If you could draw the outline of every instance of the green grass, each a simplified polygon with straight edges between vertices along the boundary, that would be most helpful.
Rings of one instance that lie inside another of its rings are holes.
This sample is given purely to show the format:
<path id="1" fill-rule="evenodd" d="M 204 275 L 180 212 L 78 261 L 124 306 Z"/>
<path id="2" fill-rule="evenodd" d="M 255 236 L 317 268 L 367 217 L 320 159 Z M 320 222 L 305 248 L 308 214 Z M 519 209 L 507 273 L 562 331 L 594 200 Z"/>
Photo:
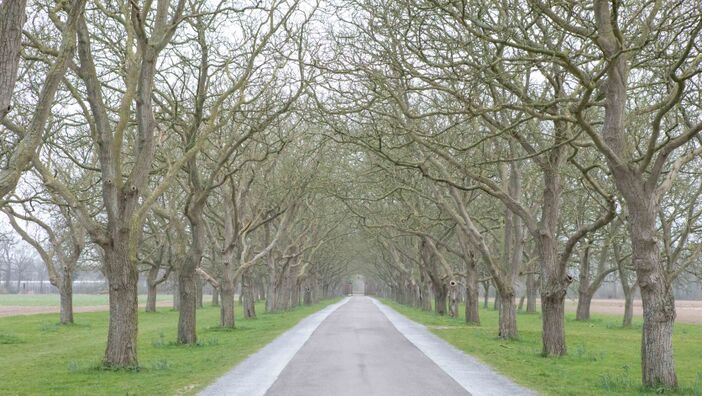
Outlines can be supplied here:
<path id="1" fill-rule="evenodd" d="M 138 352 L 140 367 L 138 371 L 117 371 L 101 370 L 100 365 L 105 346 L 108 316 L 107 312 L 82 313 L 75 314 L 75 325 L 64 326 L 57 324 L 56 315 L 48 314 L 0 318 L 0 395 L 36 395 L 41 394 L 64 395 L 111 395 L 192 394 L 216 379 L 246 357 L 265 345 L 306 316 L 333 302 L 328 300 L 312 306 L 297 308 L 289 312 L 266 314 L 262 303 L 257 305 L 258 319 L 244 320 L 238 317 L 236 330 L 219 329 L 219 307 L 200 308 L 197 312 L 199 344 L 191 347 L 175 345 L 178 313 L 166 308 L 154 313 L 139 312 Z M 242 308 L 238 306 L 236 314 L 241 316 Z"/>
<path id="2" fill-rule="evenodd" d="M 0 306 L 60 306 L 59 294 L 0 294 Z M 74 307 L 85 306 L 108 305 L 108 294 L 74 294 L 73 299 L 73 303 Z M 157 301 L 171 301 L 172 295 L 157 295 Z M 146 295 L 140 295 L 139 300 L 140 304 L 146 303 Z"/>
<path id="3" fill-rule="evenodd" d="M 434 333 L 460 349 L 472 355 L 519 383 L 548 395 L 640 394 L 647 391 L 641 387 L 640 356 L 640 345 L 642 320 L 634 320 L 634 326 L 629 329 L 621 329 L 621 317 L 610 315 L 592 315 L 593 319 L 588 322 L 574 321 L 574 314 L 566 317 L 566 333 L 569 355 L 559 358 L 542 358 L 541 319 L 539 314 L 518 314 L 519 340 L 502 341 L 497 338 L 498 318 L 497 310 L 480 310 L 481 326 L 470 326 L 465 324 L 463 318 L 454 319 L 398 304 L 390 300 L 382 301 L 409 318 L 425 325 Z M 674 331 L 674 343 L 676 367 L 680 387 L 678 394 L 701 394 L 702 352 L 702 326 L 676 323 Z M 464 313 L 464 306 L 459 311 Z"/>

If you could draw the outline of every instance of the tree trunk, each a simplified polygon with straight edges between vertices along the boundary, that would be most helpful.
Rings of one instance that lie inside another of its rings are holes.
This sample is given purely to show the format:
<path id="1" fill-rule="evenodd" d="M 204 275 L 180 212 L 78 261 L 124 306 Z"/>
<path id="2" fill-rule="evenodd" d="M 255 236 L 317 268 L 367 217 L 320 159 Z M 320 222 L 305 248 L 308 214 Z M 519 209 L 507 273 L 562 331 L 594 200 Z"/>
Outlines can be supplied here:
<path id="1" fill-rule="evenodd" d="M 196 286 L 196 304 L 197 308 L 203 308 L 203 283 L 201 279 L 197 277 L 195 278 Z"/>
<path id="2" fill-rule="evenodd" d="M 311 305 L 312 303 L 312 298 L 311 291 L 310 287 L 305 287 L 304 296 L 304 304 L 307 305 Z"/>
<path id="3" fill-rule="evenodd" d="M 241 285 L 242 293 L 242 301 L 244 314 L 243 316 L 248 319 L 256 318 L 255 305 L 255 299 L 252 281 L 251 276 L 248 269 L 242 275 L 242 281 Z"/>
<path id="4" fill-rule="evenodd" d="M 138 363 L 137 358 L 137 343 L 138 303 L 137 294 L 138 274 L 136 265 L 130 262 L 128 257 L 127 242 L 114 238 L 113 245 L 104 248 L 106 274 L 109 284 L 109 322 L 107 344 L 103 364 L 108 367 L 136 367 Z"/>
<path id="5" fill-rule="evenodd" d="M 157 287 L 155 284 L 149 284 L 148 282 L 147 287 L 147 298 L 145 311 L 148 312 L 156 312 Z"/>
<path id="6" fill-rule="evenodd" d="M 588 292 L 589 291 L 584 291 L 580 290 L 578 299 L 578 303 L 576 315 L 576 320 L 581 321 L 586 321 L 590 320 L 590 306 L 593 295 Z"/>
<path id="7" fill-rule="evenodd" d="M 220 293 L 218 289 L 214 288 L 212 290 L 212 295 L 211 306 L 219 306 L 219 295 Z"/>
<path id="8" fill-rule="evenodd" d="M 12 267 L 12 262 L 11 260 L 7 260 L 6 264 L 5 275 L 5 288 L 7 293 L 11 293 L 11 287 Z"/>
<path id="9" fill-rule="evenodd" d="M 235 328 L 235 312 L 234 308 L 235 304 L 235 289 L 233 284 L 227 284 L 223 283 L 221 286 L 221 296 L 222 298 L 220 304 L 220 318 L 221 326 L 227 328 Z"/>
<path id="10" fill-rule="evenodd" d="M 599 3 L 594 15 L 601 48 L 608 66 L 602 90 L 605 94 L 602 136 L 609 149 L 618 157 L 606 156 L 614 183 L 624 199 L 629 216 L 628 226 L 632 249 L 632 261 L 635 268 L 643 304 L 643 325 L 641 351 L 642 383 L 647 387 L 665 386 L 675 388 L 677 384 L 672 346 L 672 332 L 675 316 L 674 297 L 668 275 L 660 264 L 660 254 L 658 244 L 657 215 L 661 197 L 665 191 L 659 191 L 658 180 L 662 170 L 657 161 L 666 160 L 669 153 L 664 147 L 656 152 L 653 166 L 646 172 L 631 164 L 631 157 L 619 157 L 630 152 L 626 142 L 626 107 L 628 100 L 629 57 L 623 49 L 624 44 L 613 25 L 615 11 L 610 8 L 609 3 Z"/>
<path id="11" fill-rule="evenodd" d="M 676 388 L 677 384 L 673 355 L 672 342 L 673 327 L 675 315 L 674 295 L 670 283 L 659 262 L 660 256 L 656 238 L 657 232 L 655 219 L 656 209 L 649 213 L 642 213 L 636 205 L 629 206 L 631 239 L 633 255 L 633 262 L 635 267 L 643 305 L 643 332 L 641 353 L 642 357 L 642 380 L 644 385 L 652 387 L 663 385 Z"/>
<path id="12" fill-rule="evenodd" d="M 433 291 L 435 303 L 435 312 L 440 315 L 445 315 L 447 311 L 447 300 L 448 292 L 447 287 L 444 283 L 437 286 L 438 287 L 433 287 Z"/>
<path id="13" fill-rule="evenodd" d="M 629 276 L 622 260 L 621 261 L 620 246 L 617 244 L 613 244 L 613 253 L 614 257 L 617 262 L 619 279 L 623 290 L 625 303 L 622 327 L 629 327 L 632 325 L 633 311 L 633 301 L 635 292 L 637 288 L 637 281 L 632 285 L 629 284 Z"/>
<path id="14" fill-rule="evenodd" d="M 432 306 L 431 301 L 426 290 L 427 290 L 425 283 L 421 283 L 421 285 L 419 285 L 419 294 L 421 305 L 421 309 L 424 311 L 432 311 Z"/>
<path id="15" fill-rule="evenodd" d="M 177 342 L 181 344 L 193 344 L 197 341 L 196 332 L 196 289 L 195 272 L 189 269 L 185 271 L 179 271 L 179 287 L 178 292 L 180 296 L 179 318 L 178 327 Z"/>
<path id="16" fill-rule="evenodd" d="M 277 306 L 277 299 L 278 295 L 277 284 L 276 262 L 270 251 L 266 258 L 268 280 L 267 295 L 265 305 L 265 312 L 272 312 L 276 310 Z M 271 226 L 268 222 L 265 227 L 265 245 L 269 244 L 271 239 L 270 232 Z"/>
<path id="17" fill-rule="evenodd" d="M 180 310 L 180 296 L 178 280 L 178 276 L 174 274 L 174 277 L 172 287 L 172 309 L 175 310 Z"/>
<path id="18" fill-rule="evenodd" d="M 526 280 L 526 313 L 537 313 L 537 290 L 536 285 L 535 278 L 533 273 L 528 273 Z"/>
<path id="19" fill-rule="evenodd" d="M 632 327 L 633 311 L 633 307 L 634 293 L 630 292 L 630 287 L 628 290 L 624 290 L 625 296 L 625 303 L 623 321 L 623 327 Z"/>
<path id="20" fill-rule="evenodd" d="M 543 331 L 542 337 L 543 341 L 543 356 L 561 356 L 566 354 L 565 332 L 564 325 L 564 300 L 566 293 L 564 292 L 546 295 L 546 294 L 541 295 L 541 299 Z"/>
<path id="21" fill-rule="evenodd" d="M 562 356 L 567 353 L 564 326 L 564 300 L 567 288 L 571 282 L 571 278 L 567 275 L 566 270 L 557 254 L 558 248 L 557 236 L 560 210 L 560 200 L 562 188 L 558 166 L 562 163 L 562 150 L 556 149 L 550 155 L 550 166 L 543 169 L 544 188 L 543 193 L 543 204 L 539 229 L 535 239 L 541 270 L 541 302 L 542 310 L 543 354 L 547 356 Z M 556 123 L 556 131 L 563 131 Z"/>
<path id="22" fill-rule="evenodd" d="M 268 286 L 266 296 L 265 312 L 274 312 L 277 308 L 277 295 L 278 295 L 276 275 L 275 268 L 269 267 L 268 280 Z M 270 260 L 273 262 L 273 259 Z"/>
<path id="23" fill-rule="evenodd" d="M 60 297 L 60 324 L 70 324 L 74 323 L 73 312 L 72 297 L 73 293 L 72 284 L 73 281 L 71 273 L 64 273 L 62 279 L 62 284 L 59 289 Z"/>
<path id="24" fill-rule="evenodd" d="M 489 295 L 489 290 L 490 286 L 488 282 L 484 281 L 486 282 L 483 282 L 484 294 L 484 300 L 483 307 L 484 309 L 488 309 L 489 303 L 488 305 Z"/>
<path id="25" fill-rule="evenodd" d="M 590 308 L 591 300 L 593 295 L 590 291 L 590 281 L 591 283 L 589 259 L 590 242 L 587 242 L 582 253 L 580 260 L 579 285 L 578 292 L 578 303 L 576 315 L 576 320 L 581 321 L 586 321 L 590 319 Z"/>
<path id="26" fill-rule="evenodd" d="M 11 108 L 11 99 L 16 83 L 22 45 L 22 29 L 26 19 L 25 14 L 26 0 L 7 0 L 0 3 L 0 121 L 2 121 Z"/>
<path id="27" fill-rule="evenodd" d="M 478 299 L 479 293 L 478 280 L 478 276 L 475 265 L 468 261 L 466 264 L 466 285 L 465 308 L 465 319 L 466 323 L 480 325 L 479 308 L 479 303 Z"/>
<path id="28" fill-rule="evenodd" d="M 179 290 L 180 300 L 177 342 L 183 344 L 193 344 L 197 341 L 196 328 L 196 311 L 198 304 L 198 292 L 196 282 L 198 277 L 195 269 L 200 266 L 203 254 L 203 246 L 206 235 L 206 231 L 205 224 L 203 220 L 203 210 L 207 194 L 200 191 L 186 208 L 185 213 L 191 226 L 191 242 L 188 255 L 178 272 L 179 278 Z M 189 162 L 189 169 L 193 170 L 194 163 Z M 191 181 L 197 185 L 192 176 Z"/>
<path id="29" fill-rule="evenodd" d="M 451 281 L 448 296 L 449 300 L 448 309 L 448 315 L 453 318 L 458 317 L 458 304 L 460 299 L 459 290 L 459 285 L 455 281 Z"/>
<path id="30" fill-rule="evenodd" d="M 292 307 L 296 307 L 301 305 L 300 297 L 300 284 L 296 283 L 293 288 L 292 293 Z"/>
<path id="31" fill-rule="evenodd" d="M 158 267 L 152 266 L 148 272 L 147 279 L 147 299 L 145 311 L 148 312 L 156 312 L 156 307 L 157 287 L 156 280 L 158 272 Z"/>
<path id="32" fill-rule="evenodd" d="M 499 333 L 498 337 L 501 339 L 513 339 L 518 336 L 518 332 L 516 318 L 516 310 L 514 294 L 510 293 L 497 293 L 497 297 L 496 300 L 499 300 Z"/>

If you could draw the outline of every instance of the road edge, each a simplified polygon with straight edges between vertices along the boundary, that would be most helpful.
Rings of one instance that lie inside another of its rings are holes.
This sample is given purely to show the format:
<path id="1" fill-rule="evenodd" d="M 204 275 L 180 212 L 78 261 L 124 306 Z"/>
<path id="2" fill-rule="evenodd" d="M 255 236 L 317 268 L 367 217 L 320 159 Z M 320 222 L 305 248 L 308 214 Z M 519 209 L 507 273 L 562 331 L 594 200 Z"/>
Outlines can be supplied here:
<path id="1" fill-rule="evenodd" d="M 475 358 L 465 353 L 429 331 L 425 326 L 407 318 L 393 309 L 374 298 L 369 297 L 377 307 L 400 333 L 459 384 L 472 395 L 476 396 L 491 395 L 538 395 L 535 391 L 517 384 L 508 378 L 482 363 Z"/>
<path id="2" fill-rule="evenodd" d="M 323 321 L 331 314 L 349 301 L 351 297 L 346 297 L 341 301 L 330 305 L 306 317 L 294 326 L 276 338 L 271 342 L 241 362 L 225 374 L 199 392 L 199 396 L 223 395 L 234 396 L 257 396 L 264 395 L 293 357 L 301 348 Z"/>

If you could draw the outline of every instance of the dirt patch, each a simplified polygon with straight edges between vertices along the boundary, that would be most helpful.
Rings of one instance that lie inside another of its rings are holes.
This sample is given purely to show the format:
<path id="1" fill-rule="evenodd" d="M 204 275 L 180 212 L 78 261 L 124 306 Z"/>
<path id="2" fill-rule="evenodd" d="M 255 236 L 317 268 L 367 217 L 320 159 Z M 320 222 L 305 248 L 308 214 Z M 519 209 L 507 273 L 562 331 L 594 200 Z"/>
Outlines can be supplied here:
<path id="1" fill-rule="evenodd" d="M 52 306 L 0 306 L 0 317 L 23 315 L 43 314 L 50 313 L 60 313 L 60 307 Z M 84 306 L 74 307 L 74 313 L 89 312 L 109 311 L 109 305 L 95 305 L 93 306 Z M 172 302 L 168 301 L 157 301 L 157 307 L 168 307 L 172 306 Z M 140 309 L 143 308 L 140 304 Z"/>
<path id="2" fill-rule="evenodd" d="M 697 324 L 702 324 L 702 301 L 695 301 L 679 300 L 675 302 L 676 308 L 676 322 L 680 323 Z M 591 305 L 591 313 L 597 313 L 619 315 L 623 314 L 625 303 L 623 300 L 609 299 L 593 299 Z M 634 317 L 642 317 L 642 300 L 634 300 Z M 576 312 L 577 304 L 577 300 L 566 300 L 565 310 L 569 312 Z"/>

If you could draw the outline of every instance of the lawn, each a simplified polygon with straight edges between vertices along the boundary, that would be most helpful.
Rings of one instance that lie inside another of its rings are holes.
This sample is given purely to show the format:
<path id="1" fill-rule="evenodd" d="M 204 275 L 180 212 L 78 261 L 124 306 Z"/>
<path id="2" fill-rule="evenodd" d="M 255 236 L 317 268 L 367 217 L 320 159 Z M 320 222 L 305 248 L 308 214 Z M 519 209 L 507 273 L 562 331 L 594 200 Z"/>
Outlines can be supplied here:
<path id="1" fill-rule="evenodd" d="M 0 306 L 60 306 L 60 298 L 58 294 L 0 294 Z M 73 294 L 73 307 L 104 305 L 108 304 L 108 294 Z M 172 295 L 158 294 L 157 301 L 172 301 Z M 146 304 L 146 295 L 139 295 L 139 301 L 141 305 Z"/>
<path id="2" fill-rule="evenodd" d="M 328 300 L 312 306 L 297 308 L 288 312 L 265 314 L 263 303 L 257 305 L 258 319 L 244 320 L 238 317 L 236 330 L 224 330 L 218 327 L 219 307 L 208 307 L 198 310 L 198 345 L 188 347 L 174 344 L 179 313 L 166 308 L 154 313 L 139 312 L 138 354 L 141 368 L 137 371 L 110 371 L 99 368 L 105 346 L 108 312 L 80 313 L 75 315 L 76 324 L 67 326 L 58 325 L 56 314 L 5 317 L 0 319 L 0 394 L 103 395 L 192 394 L 213 381 L 240 361 L 265 345 L 306 316 L 335 301 Z M 242 309 L 238 305 L 236 314 L 241 315 Z"/>
<path id="3" fill-rule="evenodd" d="M 645 391 L 640 384 L 640 341 L 642 329 L 642 320 L 634 320 L 634 326 L 629 329 L 621 329 L 621 317 L 610 315 L 592 315 L 593 319 L 588 322 L 576 322 L 573 314 L 566 317 L 566 332 L 568 347 L 568 355 L 560 358 L 542 358 L 541 323 L 540 314 L 518 314 L 519 339 L 514 341 L 500 341 L 497 337 L 498 311 L 484 309 L 480 311 L 481 326 L 467 326 L 462 318 L 454 319 L 398 304 L 390 300 L 382 301 L 409 318 L 425 325 L 434 333 L 460 349 L 484 362 L 519 383 L 548 395 L 640 394 Z M 702 325 L 678 324 L 674 327 L 674 342 L 676 367 L 680 388 L 678 394 L 701 394 L 702 352 Z M 464 312 L 463 306 L 458 312 Z"/>

